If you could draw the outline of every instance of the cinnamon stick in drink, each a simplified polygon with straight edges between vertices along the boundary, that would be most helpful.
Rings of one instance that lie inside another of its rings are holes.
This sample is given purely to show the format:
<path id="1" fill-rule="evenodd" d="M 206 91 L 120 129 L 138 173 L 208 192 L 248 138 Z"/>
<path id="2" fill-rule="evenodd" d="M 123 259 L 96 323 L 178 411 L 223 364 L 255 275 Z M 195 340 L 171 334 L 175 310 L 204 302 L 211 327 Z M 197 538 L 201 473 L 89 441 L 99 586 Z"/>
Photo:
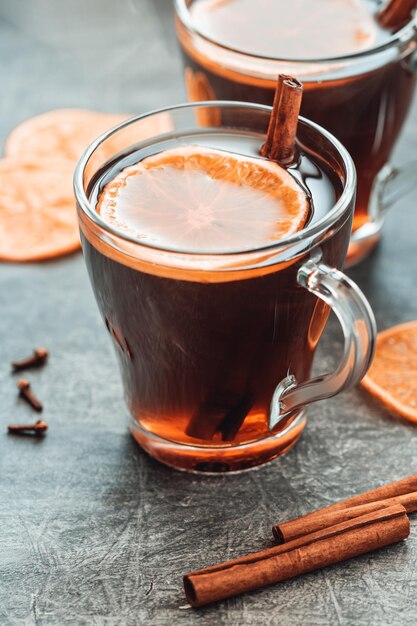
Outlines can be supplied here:
<path id="1" fill-rule="evenodd" d="M 367 514 L 273 548 L 189 574 L 184 577 L 184 588 L 188 602 L 195 608 L 268 585 L 292 578 L 302 574 L 358 556 L 405 539 L 409 534 L 409 521 L 404 506 L 396 505 Z"/>
<path id="2" fill-rule="evenodd" d="M 406 494 L 417 492 L 417 474 L 386 485 L 373 489 L 369 491 L 336 503 L 297 518 L 297 524 L 303 524 L 310 523 L 314 520 L 320 519 L 327 513 L 350 508 L 369 503 L 376 502 L 393 498 Z M 279 539 L 281 525 L 273 526 L 273 533 L 277 532 Z M 279 530 L 275 531 L 276 527 Z"/>
<path id="3" fill-rule="evenodd" d="M 212 440 L 216 433 L 220 433 L 222 441 L 228 441 L 234 438 L 251 408 L 252 404 L 252 395 L 247 387 L 249 372 L 245 371 L 237 371 L 233 366 L 233 355 L 219 366 L 219 372 L 211 387 L 187 425 L 186 434 L 191 437 L 199 439 Z"/>
<path id="4" fill-rule="evenodd" d="M 417 8 L 417 0 L 388 0 L 383 7 L 377 14 L 377 19 L 382 27 L 394 31 L 396 31 L 406 24 L 411 19 L 413 11 Z"/>
<path id="5" fill-rule="evenodd" d="M 273 534 L 279 543 L 285 543 L 306 535 L 323 530 L 332 526 L 381 509 L 396 505 L 402 505 L 408 513 L 417 511 L 417 492 L 402 495 L 374 502 L 371 502 L 356 506 L 323 513 L 319 516 L 295 519 L 276 525 L 273 529 Z"/>
<path id="6" fill-rule="evenodd" d="M 284 167 L 291 165 L 294 159 L 295 147 L 295 142 L 303 91 L 303 85 L 296 79 L 290 76 L 284 75 L 279 75 L 274 100 L 273 106 L 265 143 L 261 150 L 261 156 L 277 162 Z"/>
<path id="7" fill-rule="evenodd" d="M 277 120 L 278 108 L 279 108 L 282 90 L 282 87 L 284 80 L 292 80 L 292 76 L 281 74 L 278 77 L 274 96 L 273 105 L 271 116 L 269 122 L 268 130 L 265 143 L 262 147 L 261 152 L 261 156 L 266 156 L 266 157 L 270 154 L 272 146 L 274 134 L 274 130 L 277 124 Z"/>

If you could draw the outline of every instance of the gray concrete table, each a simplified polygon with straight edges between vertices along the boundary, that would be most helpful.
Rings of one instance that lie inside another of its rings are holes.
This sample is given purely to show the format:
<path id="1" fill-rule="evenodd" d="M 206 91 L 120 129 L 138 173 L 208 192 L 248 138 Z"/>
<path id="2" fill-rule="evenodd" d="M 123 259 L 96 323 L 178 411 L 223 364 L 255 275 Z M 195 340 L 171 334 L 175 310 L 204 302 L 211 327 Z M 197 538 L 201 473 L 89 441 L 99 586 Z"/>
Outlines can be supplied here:
<path id="1" fill-rule="evenodd" d="M 414 626 L 417 621 L 417 530 L 415 522 L 409 541 L 382 551 L 198 611 L 185 608 L 180 576 L 185 572 L 271 545 L 271 524 L 280 518 L 288 518 L 417 471 L 417 430 L 395 420 L 358 389 L 311 408 L 308 427 L 301 441 L 287 456 L 259 470 L 238 475 L 209 478 L 175 472 L 145 456 L 126 431 L 127 416 L 113 352 L 97 311 L 80 253 L 54 262 L 24 266 L 0 265 L 1 362 L 0 367 L 0 625 L 8 625 L 217 625 L 367 625 Z M 178 54 L 171 24 L 171 3 L 167 0 L 21 0 L 0 2 L 0 131 L 2 138 L 19 121 L 50 108 L 76 106 L 138 113 L 184 99 Z M 414 197 L 404 201 L 388 216 L 384 241 L 371 259 L 350 273 L 371 299 L 380 328 L 417 318 L 417 223 Z M 17 399 L 8 361 L 38 345 L 47 345 L 52 352 L 49 367 L 30 376 L 43 400 L 50 431 L 43 441 L 7 436 L 6 423 L 34 416 Z M 322 341 L 316 365 L 321 372 L 334 365 L 340 340 L 336 324 L 332 320 Z M 417 154 L 417 109 L 413 110 L 397 155 L 403 161 Z"/>

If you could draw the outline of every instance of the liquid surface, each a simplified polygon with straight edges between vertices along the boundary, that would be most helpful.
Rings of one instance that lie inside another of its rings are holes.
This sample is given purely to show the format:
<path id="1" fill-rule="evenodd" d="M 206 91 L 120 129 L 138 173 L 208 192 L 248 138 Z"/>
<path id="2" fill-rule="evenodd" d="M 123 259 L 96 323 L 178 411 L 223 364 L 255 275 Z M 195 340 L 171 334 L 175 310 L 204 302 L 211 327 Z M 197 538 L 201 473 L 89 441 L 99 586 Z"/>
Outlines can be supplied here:
<path id="1" fill-rule="evenodd" d="M 142 243 L 166 249 L 204 253 L 234 252 L 261 247 L 282 236 L 278 228 L 280 205 L 279 194 L 271 194 L 260 188 L 224 181 L 219 182 L 200 171 L 183 173 L 172 168 L 157 168 L 141 180 L 139 176 L 132 176 L 133 185 L 124 186 L 123 195 L 119 193 L 120 182 L 112 189 L 120 174 L 149 160 L 179 148 L 200 146 L 201 153 L 210 150 L 229 153 L 244 161 L 256 161 L 262 167 L 270 165 L 268 161 L 259 158 L 260 149 L 264 141 L 264 136 L 253 133 L 224 132 L 195 135 L 189 137 L 170 139 L 159 145 L 133 151 L 110 167 L 102 177 L 96 180 L 92 188 L 90 198 L 101 218 L 122 234 L 127 234 Z M 301 153 L 296 165 L 286 171 L 276 165 L 279 175 L 283 175 L 291 193 L 306 201 L 306 194 L 310 199 L 307 217 L 296 205 L 295 213 L 299 212 L 299 220 L 292 232 L 323 218 L 331 211 L 342 190 L 339 182 L 325 166 Z M 266 187 L 281 182 L 275 173 L 266 182 Z M 104 208 L 103 201 L 105 195 L 112 202 Z"/>
<path id="2" fill-rule="evenodd" d="M 197 0 L 191 4 L 190 11 L 193 22 L 199 32 L 222 45 L 250 54 L 274 58 L 301 59 L 326 58 L 356 53 L 370 48 L 384 37 L 384 31 L 378 26 L 373 14 L 375 2 L 362 0 L 264 0 Z"/>
<path id="3" fill-rule="evenodd" d="M 302 229 L 309 215 L 310 205 L 306 192 L 287 171 L 276 163 L 198 146 L 190 146 L 171 149 L 147 158 L 137 165 L 126 168 L 104 188 L 96 210 L 107 223 L 141 241 L 159 247 L 189 252 L 194 251 L 216 253 L 224 251 L 233 252 L 246 248 L 251 249 L 277 241 Z"/>

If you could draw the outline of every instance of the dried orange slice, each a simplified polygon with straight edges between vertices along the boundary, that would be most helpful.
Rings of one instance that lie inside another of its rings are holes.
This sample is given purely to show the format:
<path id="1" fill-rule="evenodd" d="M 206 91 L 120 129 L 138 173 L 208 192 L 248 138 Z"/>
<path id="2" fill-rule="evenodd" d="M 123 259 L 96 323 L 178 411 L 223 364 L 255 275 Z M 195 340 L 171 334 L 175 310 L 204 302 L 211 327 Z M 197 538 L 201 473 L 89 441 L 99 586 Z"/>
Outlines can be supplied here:
<path id="1" fill-rule="evenodd" d="M 31 159 L 44 158 L 62 158 L 70 160 L 75 165 L 88 145 L 101 134 L 126 119 L 128 115 L 103 113 L 79 109 L 56 109 L 28 119 L 16 127 L 7 138 L 4 151 L 6 156 Z"/>
<path id="2" fill-rule="evenodd" d="M 196 251 L 209 253 L 232 252 L 267 245 L 302 229 L 308 217 L 310 205 L 305 192 L 293 177 L 284 169 L 274 162 L 198 146 L 188 146 L 171 149 L 147 158 L 138 164 L 124 170 L 104 188 L 97 205 L 97 211 L 104 220 L 121 231 L 150 244 L 185 251 Z"/>
<path id="3" fill-rule="evenodd" d="M 388 329 L 378 334 L 376 348 L 376 355 L 372 365 L 362 382 L 363 387 L 384 403 L 388 407 L 404 418 L 413 422 L 417 422 L 417 321 L 412 321 Z"/>
<path id="4" fill-rule="evenodd" d="M 36 162 L 24 161 L 9 157 L 0 160 L 0 187 L 2 191 L 0 198 L 0 259 L 18 262 L 43 260 L 72 252 L 80 247 L 80 243 L 72 184 L 73 167 L 70 161 L 37 159 Z"/>

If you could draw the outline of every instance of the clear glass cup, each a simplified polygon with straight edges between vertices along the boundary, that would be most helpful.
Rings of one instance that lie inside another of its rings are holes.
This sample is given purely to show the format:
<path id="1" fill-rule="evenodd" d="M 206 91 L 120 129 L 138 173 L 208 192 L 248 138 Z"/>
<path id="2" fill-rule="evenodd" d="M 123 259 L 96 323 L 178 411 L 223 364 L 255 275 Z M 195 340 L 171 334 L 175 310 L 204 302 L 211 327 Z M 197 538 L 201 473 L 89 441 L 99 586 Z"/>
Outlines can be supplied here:
<path id="1" fill-rule="evenodd" d="M 99 138 L 87 149 L 75 172 L 75 190 L 84 255 L 100 312 L 116 349 L 127 401 L 132 417 L 130 426 L 133 436 L 150 455 L 171 466 L 189 471 L 214 472 L 241 470 L 267 462 L 286 452 L 299 438 L 306 423 L 306 405 L 333 396 L 357 384 L 369 367 L 374 351 L 375 321 L 368 303 L 356 285 L 342 273 L 351 230 L 356 183 L 354 166 L 348 153 L 334 137 L 310 121 L 300 119 L 298 139 L 303 153 L 320 160 L 339 191 L 330 210 L 299 232 L 266 246 L 229 253 L 185 252 L 172 247 L 160 247 L 142 242 L 104 222 L 95 210 L 94 189 L 103 173 L 111 178 L 135 155 L 136 160 L 166 149 L 174 141 L 187 145 L 194 143 L 218 147 L 219 140 L 242 136 L 259 149 L 263 142 L 271 110 L 267 106 L 229 102 L 214 102 L 183 105 L 132 118 Z M 339 318 L 344 336 L 344 349 L 335 372 L 311 379 L 311 368 L 316 348 L 331 309 Z M 227 402 L 227 413 L 220 409 L 221 402 Z"/>
<path id="2" fill-rule="evenodd" d="M 195 101 L 214 99 L 244 101 L 272 105 L 277 76 L 281 73 L 293 75 L 304 83 L 304 93 L 301 114 L 327 129 L 341 141 L 353 158 L 358 176 L 356 205 L 351 243 L 348 253 L 347 265 L 353 265 L 366 256 L 379 241 L 386 211 L 406 193 L 417 187 L 417 162 L 413 162 L 402 169 L 391 165 L 389 159 L 407 115 L 415 91 L 417 60 L 417 14 L 406 26 L 382 43 L 368 50 L 342 57 L 298 60 L 263 57 L 249 54 L 223 46 L 220 42 L 208 38 L 194 25 L 190 7 L 195 0 L 175 0 L 177 36 L 182 50 L 184 65 L 184 77 L 189 99 Z"/>

